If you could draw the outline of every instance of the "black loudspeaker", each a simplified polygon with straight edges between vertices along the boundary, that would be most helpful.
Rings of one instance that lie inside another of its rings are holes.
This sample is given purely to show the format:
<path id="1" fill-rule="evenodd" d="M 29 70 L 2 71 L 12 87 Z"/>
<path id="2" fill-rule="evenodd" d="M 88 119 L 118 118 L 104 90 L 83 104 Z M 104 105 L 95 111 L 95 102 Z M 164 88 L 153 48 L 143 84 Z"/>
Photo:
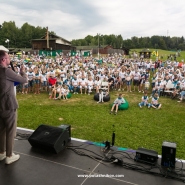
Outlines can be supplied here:
<path id="1" fill-rule="evenodd" d="M 70 139 L 68 138 L 72 137 L 69 135 L 71 134 L 70 127 L 69 125 L 64 125 L 63 128 L 59 127 L 50 126 L 46 125 L 40 125 L 33 133 L 29 138 L 28 140 L 32 147 L 36 147 L 39 148 L 44 149 L 51 152 L 58 153 L 65 148 L 67 144 Z"/>
<path id="2" fill-rule="evenodd" d="M 71 141 L 71 125 L 63 124 L 65 125 L 61 125 L 57 127 L 64 129 L 65 131 L 66 129 L 69 135 L 68 141 Z"/>
<path id="3" fill-rule="evenodd" d="M 168 142 L 164 141 L 166 142 L 163 142 L 162 147 L 162 154 L 161 165 L 165 167 L 168 167 L 175 168 L 176 156 L 176 143 L 172 143 Z"/>

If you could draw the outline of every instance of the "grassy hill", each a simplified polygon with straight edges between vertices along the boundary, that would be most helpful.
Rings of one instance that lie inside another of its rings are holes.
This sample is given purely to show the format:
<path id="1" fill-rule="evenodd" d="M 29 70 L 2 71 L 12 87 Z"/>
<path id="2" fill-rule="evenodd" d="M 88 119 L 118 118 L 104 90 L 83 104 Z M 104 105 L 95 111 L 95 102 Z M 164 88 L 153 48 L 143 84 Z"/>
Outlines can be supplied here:
<path id="1" fill-rule="evenodd" d="M 172 55 L 176 54 L 176 51 L 169 51 L 165 50 L 157 49 L 158 52 L 160 57 L 162 56 L 165 61 L 167 59 L 167 55 L 168 56 L 171 54 Z M 180 53 L 180 57 L 177 57 L 177 61 L 181 62 L 183 59 L 185 62 L 185 51 L 181 51 Z M 142 49 L 131 49 L 130 52 L 130 54 L 134 52 L 134 51 L 139 54 L 140 51 L 142 51 Z M 157 50 L 153 48 L 149 48 L 149 50 L 152 52 Z M 157 58 L 153 56 L 150 58 L 154 60 Z"/>

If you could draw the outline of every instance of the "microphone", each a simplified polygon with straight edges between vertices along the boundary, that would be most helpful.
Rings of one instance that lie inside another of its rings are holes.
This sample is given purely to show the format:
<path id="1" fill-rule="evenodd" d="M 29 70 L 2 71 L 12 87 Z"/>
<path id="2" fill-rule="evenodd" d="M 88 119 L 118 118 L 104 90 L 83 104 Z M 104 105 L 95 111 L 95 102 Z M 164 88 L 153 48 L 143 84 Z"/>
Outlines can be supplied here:
<path id="1" fill-rule="evenodd" d="M 112 135 L 112 146 L 114 146 L 115 140 L 115 132 L 113 132 Z"/>
<path id="2" fill-rule="evenodd" d="M 12 61 L 10 61 L 10 65 L 13 71 L 15 72 L 15 71 Z M 19 82 L 14 82 L 14 86 L 16 86 L 20 84 Z"/>
<path id="3" fill-rule="evenodd" d="M 114 126 L 113 124 L 113 128 L 112 139 L 112 146 L 114 146 L 115 142 L 115 135 Z"/>

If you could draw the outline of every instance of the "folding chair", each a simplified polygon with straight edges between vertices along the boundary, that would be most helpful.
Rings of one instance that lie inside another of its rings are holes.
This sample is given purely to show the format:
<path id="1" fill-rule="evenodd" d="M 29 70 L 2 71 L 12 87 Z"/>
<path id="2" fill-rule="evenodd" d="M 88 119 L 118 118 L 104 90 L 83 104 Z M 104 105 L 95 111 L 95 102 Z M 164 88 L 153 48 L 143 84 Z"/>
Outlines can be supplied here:
<path id="1" fill-rule="evenodd" d="M 166 96 L 167 94 L 171 96 L 174 91 L 175 87 L 175 85 L 171 82 L 173 81 L 168 81 L 168 84 L 167 82 L 164 92 Z"/>

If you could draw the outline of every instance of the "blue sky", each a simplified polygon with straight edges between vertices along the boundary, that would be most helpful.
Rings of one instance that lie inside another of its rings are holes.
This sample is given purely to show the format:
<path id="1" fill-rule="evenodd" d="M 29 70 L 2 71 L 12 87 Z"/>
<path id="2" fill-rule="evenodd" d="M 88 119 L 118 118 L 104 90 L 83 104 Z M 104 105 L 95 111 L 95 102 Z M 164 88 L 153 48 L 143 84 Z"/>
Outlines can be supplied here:
<path id="1" fill-rule="evenodd" d="M 116 35 L 121 34 L 124 40 L 133 36 L 141 37 L 157 35 L 164 36 L 179 36 L 177 37 L 185 36 L 185 0 L 54 0 L 50 1 L 42 0 L 33 1 L 27 0 L 0 0 L 0 25 L 4 22 L 15 21 L 17 27 L 21 27 L 26 22 L 31 25 L 44 27 L 48 26 L 50 31 L 54 31 L 58 35 L 68 40 L 83 38 L 88 35 L 93 35 L 94 37 L 97 33 L 104 34 L 114 34 Z"/>

